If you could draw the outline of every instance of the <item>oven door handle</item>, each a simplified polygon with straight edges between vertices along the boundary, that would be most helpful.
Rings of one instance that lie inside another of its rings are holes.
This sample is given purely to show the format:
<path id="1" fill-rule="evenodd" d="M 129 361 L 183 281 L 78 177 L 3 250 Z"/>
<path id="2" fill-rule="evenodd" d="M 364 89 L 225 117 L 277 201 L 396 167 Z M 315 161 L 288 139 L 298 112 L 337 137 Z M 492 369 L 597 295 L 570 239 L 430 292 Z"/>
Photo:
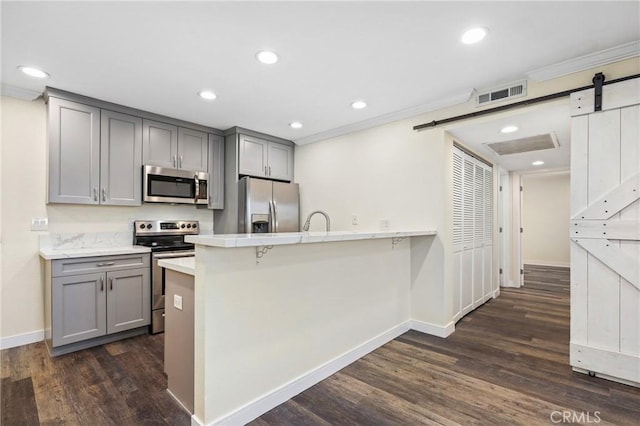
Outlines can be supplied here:
<path id="1" fill-rule="evenodd" d="M 152 255 L 154 259 L 179 258 L 177 257 L 191 257 L 195 256 L 195 251 L 182 251 L 184 252 L 174 253 L 155 253 Z"/>

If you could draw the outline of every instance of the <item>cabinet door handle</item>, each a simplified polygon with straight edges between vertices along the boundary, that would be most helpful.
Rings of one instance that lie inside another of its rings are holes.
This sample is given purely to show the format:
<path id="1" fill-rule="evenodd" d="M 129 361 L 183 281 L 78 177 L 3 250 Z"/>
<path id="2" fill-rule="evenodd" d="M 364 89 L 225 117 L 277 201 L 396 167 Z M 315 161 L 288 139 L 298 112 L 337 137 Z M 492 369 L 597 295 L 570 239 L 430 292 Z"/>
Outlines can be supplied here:
<path id="1" fill-rule="evenodd" d="M 102 201 L 105 202 L 106 202 L 106 189 L 104 188 L 102 188 Z"/>
<path id="2" fill-rule="evenodd" d="M 269 176 L 271 176 L 271 167 L 269 166 L 268 168 L 269 172 Z"/>
<path id="3" fill-rule="evenodd" d="M 264 170 L 265 176 L 268 176 L 267 166 L 265 164 L 264 168 L 265 172 Z"/>
<path id="4" fill-rule="evenodd" d="M 175 155 L 172 157 L 173 163 L 173 167 L 176 168 L 177 168 L 177 158 Z"/>
<path id="5" fill-rule="evenodd" d="M 110 277 L 109 280 L 110 290 L 113 290 L 113 277 Z"/>
<path id="6" fill-rule="evenodd" d="M 98 201 L 98 191 L 97 187 L 94 187 L 93 190 L 93 197 L 94 201 Z"/>
<path id="7" fill-rule="evenodd" d="M 99 267 L 108 266 L 112 266 L 116 263 L 114 262 L 101 262 L 103 263 L 98 263 L 97 266 Z"/>
<path id="8" fill-rule="evenodd" d="M 104 291 L 104 277 L 100 277 L 100 290 L 101 292 Z"/>
<path id="9" fill-rule="evenodd" d="M 182 154 L 181 156 L 180 154 L 179 159 L 178 168 L 182 168 L 183 158 Z"/>

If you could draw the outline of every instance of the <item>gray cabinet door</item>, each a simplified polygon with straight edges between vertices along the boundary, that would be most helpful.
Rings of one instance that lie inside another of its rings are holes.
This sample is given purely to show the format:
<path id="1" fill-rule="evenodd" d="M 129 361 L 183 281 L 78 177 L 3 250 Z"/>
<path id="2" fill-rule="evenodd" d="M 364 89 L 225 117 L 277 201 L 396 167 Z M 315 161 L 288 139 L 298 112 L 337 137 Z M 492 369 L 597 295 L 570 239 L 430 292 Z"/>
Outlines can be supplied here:
<path id="1" fill-rule="evenodd" d="M 178 127 L 173 125 L 153 121 L 144 119 L 143 122 L 143 164 L 172 168 L 178 168 L 177 162 L 178 148 Z"/>
<path id="2" fill-rule="evenodd" d="M 107 333 L 109 334 L 127 330 L 143 326 L 150 324 L 150 317 L 151 313 L 150 302 L 151 301 L 149 268 L 141 268 L 128 270 L 108 272 L 106 275 L 107 307 L 106 317 L 107 321 Z"/>
<path id="3" fill-rule="evenodd" d="M 178 130 L 178 168 L 186 170 L 195 171 L 208 172 L 208 134 L 204 132 L 180 127 Z"/>
<path id="4" fill-rule="evenodd" d="M 101 110 L 101 176 L 100 203 L 108 205 L 120 205 L 137 206 L 141 205 L 142 141 L 142 122 L 141 118 L 106 110 Z"/>
<path id="5" fill-rule="evenodd" d="M 72 276 L 52 278 L 52 346 L 56 347 L 104 335 L 106 331 L 106 286 L 104 273 L 95 273 Z"/>
<path id="6" fill-rule="evenodd" d="M 209 134 L 209 158 L 208 163 L 209 183 L 208 181 L 209 200 L 208 207 L 211 209 L 224 209 L 224 140 L 222 136 Z"/>
<path id="7" fill-rule="evenodd" d="M 98 198 L 100 171 L 100 109 L 77 103 L 50 97 L 49 101 L 48 116 L 49 124 L 49 202 L 54 203 L 99 204 Z"/>
<path id="8" fill-rule="evenodd" d="M 267 171 L 269 178 L 287 181 L 293 181 L 293 148 L 292 146 L 271 142 L 269 142 L 267 155 L 268 163 Z"/>
<path id="9" fill-rule="evenodd" d="M 239 144 L 239 164 L 238 171 L 239 175 L 246 175 L 260 177 L 268 177 L 267 160 L 267 150 L 268 142 L 264 140 L 243 135 L 240 135 Z"/>

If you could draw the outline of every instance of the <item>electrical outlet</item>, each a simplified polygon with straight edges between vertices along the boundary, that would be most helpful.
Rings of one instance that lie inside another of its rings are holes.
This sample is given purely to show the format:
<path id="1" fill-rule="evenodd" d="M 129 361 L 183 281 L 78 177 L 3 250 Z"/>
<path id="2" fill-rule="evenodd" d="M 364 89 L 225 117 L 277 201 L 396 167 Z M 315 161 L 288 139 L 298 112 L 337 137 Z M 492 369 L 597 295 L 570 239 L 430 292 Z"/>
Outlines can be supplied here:
<path id="1" fill-rule="evenodd" d="M 47 231 L 48 229 L 48 218 L 44 217 L 32 217 L 31 220 L 31 230 L 34 231 Z"/>
<path id="2" fill-rule="evenodd" d="M 352 215 L 352 222 L 351 220 L 352 225 L 358 225 L 358 219 L 357 215 Z"/>
<path id="3" fill-rule="evenodd" d="M 390 228 L 390 220 L 386 219 L 383 219 L 379 221 L 379 229 L 382 230 L 389 230 Z"/>
<path id="4" fill-rule="evenodd" d="M 181 296 L 177 295 L 174 294 L 174 307 L 179 310 L 182 310 L 183 308 L 182 301 L 183 301 Z"/>

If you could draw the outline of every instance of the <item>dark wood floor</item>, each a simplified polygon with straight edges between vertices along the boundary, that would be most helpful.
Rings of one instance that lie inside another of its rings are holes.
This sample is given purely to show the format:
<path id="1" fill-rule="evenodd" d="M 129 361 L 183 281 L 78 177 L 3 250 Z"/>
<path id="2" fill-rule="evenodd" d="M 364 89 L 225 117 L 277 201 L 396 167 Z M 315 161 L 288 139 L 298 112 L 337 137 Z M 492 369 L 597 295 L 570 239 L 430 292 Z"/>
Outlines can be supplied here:
<path id="1" fill-rule="evenodd" d="M 461 320 L 456 326 L 456 332 L 445 340 L 411 331 L 387 344 L 252 422 L 253 426 L 270 425 L 319 425 L 510 424 L 551 424 L 551 413 L 566 411 L 588 414 L 593 422 L 596 410 L 601 424 L 638 425 L 640 417 L 640 389 L 572 372 L 568 364 L 569 321 L 568 269 L 540 270 L 533 268 L 526 271 L 524 289 L 503 289 L 500 297 L 487 303 Z M 73 425 L 130 425 L 153 424 L 190 425 L 190 418 L 165 392 L 166 378 L 162 372 L 162 335 L 140 337 L 51 359 L 41 343 L 2 351 L 2 425 L 68 424 Z"/>

